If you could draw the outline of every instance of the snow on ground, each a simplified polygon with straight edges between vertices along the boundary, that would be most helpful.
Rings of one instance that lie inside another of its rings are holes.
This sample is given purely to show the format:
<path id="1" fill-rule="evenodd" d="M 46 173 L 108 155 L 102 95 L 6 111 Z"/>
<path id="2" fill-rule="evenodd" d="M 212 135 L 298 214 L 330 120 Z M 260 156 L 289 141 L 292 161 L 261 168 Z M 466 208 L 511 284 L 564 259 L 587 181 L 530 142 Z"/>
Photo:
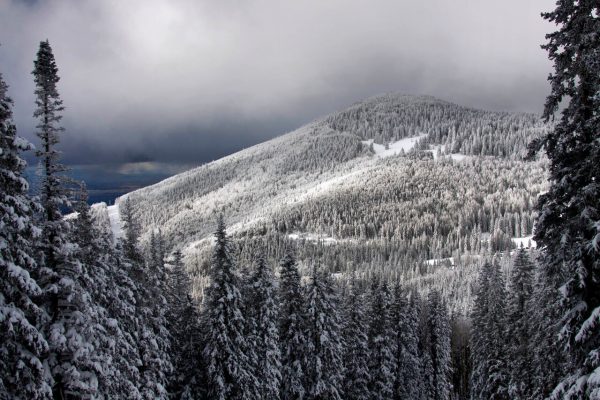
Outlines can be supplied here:
<path id="1" fill-rule="evenodd" d="M 462 161 L 468 158 L 469 158 L 469 156 L 459 153 L 446 154 L 445 147 L 445 145 L 436 145 L 438 146 L 433 146 L 433 148 L 429 150 L 426 150 L 431 153 L 432 153 L 434 160 L 440 159 L 441 158 L 443 159 L 448 157 L 455 161 Z"/>
<path id="2" fill-rule="evenodd" d="M 389 144 L 387 150 L 385 145 L 374 143 L 373 139 L 362 141 L 362 143 L 368 146 L 372 144 L 376 155 L 381 158 L 387 157 L 400 154 L 403 152 L 407 152 L 411 150 L 416 144 L 418 140 L 423 138 L 427 136 L 427 134 L 423 134 L 418 136 L 409 138 L 405 138 L 395 142 Z"/>
<path id="3" fill-rule="evenodd" d="M 469 157 L 468 156 L 463 154 L 458 153 L 454 153 L 449 155 L 452 159 L 456 161 L 460 161 L 464 160 Z"/>
<path id="4" fill-rule="evenodd" d="M 122 237 L 122 224 L 120 218 L 118 203 L 107 207 L 108 216 L 109 218 L 111 231 L 115 240 Z"/>
<path id="5" fill-rule="evenodd" d="M 536 242 L 531 238 L 534 236 L 525 236 L 527 237 L 513 238 L 512 239 L 512 240 L 515 244 L 517 247 L 532 248 L 536 248 L 537 246 Z"/>
<path id="6" fill-rule="evenodd" d="M 288 238 L 294 240 L 304 240 L 312 242 L 316 242 L 321 243 L 325 245 L 333 245 L 339 242 L 338 240 L 332 237 L 328 236 L 311 233 L 293 233 L 288 235 Z"/>
<path id="7" fill-rule="evenodd" d="M 449 257 L 447 258 L 433 259 L 429 259 L 425 261 L 426 264 L 432 266 L 444 264 L 448 264 L 448 263 L 453 266 L 455 265 L 455 262 L 453 257 Z"/>

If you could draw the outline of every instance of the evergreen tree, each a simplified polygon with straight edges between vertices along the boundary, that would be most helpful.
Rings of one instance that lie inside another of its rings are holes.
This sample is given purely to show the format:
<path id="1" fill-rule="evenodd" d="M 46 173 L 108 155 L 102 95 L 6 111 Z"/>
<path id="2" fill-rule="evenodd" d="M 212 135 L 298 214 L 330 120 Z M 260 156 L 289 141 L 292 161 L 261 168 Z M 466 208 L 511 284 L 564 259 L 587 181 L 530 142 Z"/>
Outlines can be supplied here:
<path id="1" fill-rule="evenodd" d="M 552 90 L 546 101 L 544 115 L 547 121 L 553 118 L 563 100 L 568 100 L 558 122 L 537 145 L 544 145 L 550 164 L 550 188 L 539 200 L 540 211 L 534 238 L 542 250 L 542 263 L 549 273 L 560 277 L 566 312 L 562 318 L 563 326 L 560 334 L 572 368 L 569 374 L 556 389 L 554 397 L 567 399 L 600 398 L 600 287 L 600 204 L 600 185 L 597 180 L 600 173 L 600 119 L 597 114 L 600 107 L 600 69 L 598 62 L 600 51 L 598 1 L 590 0 L 572 2 L 560 0 L 553 11 L 543 14 L 544 18 L 558 26 L 558 30 L 547 35 L 548 42 L 544 46 L 554 64 L 554 73 L 549 76 Z"/>
<path id="2" fill-rule="evenodd" d="M 527 305 L 528 314 L 532 317 L 531 326 L 532 335 L 529 342 L 532 365 L 530 373 L 531 377 L 531 398 L 535 400 L 543 400 L 548 398 L 556 386 L 564 376 L 565 366 L 565 356 L 559 342 L 560 319 L 563 309 L 560 304 L 557 277 L 549 274 L 545 268 L 540 266 L 537 271 L 532 297 Z"/>
<path id="3" fill-rule="evenodd" d="M 493 264 L 486 263 L 481 269 L 472 316 L 473 327 L 472 331 L 473 345 L 473 369 L 471 399 L 503 399 L 508 398 L 508 385 L 509 375 L 506 355 L 507 345 L 505 336 L 506 326 L 506 295 L 504 281 L 498 264 L 494 262 Z"/>
<path id="4" fill-rule="evenodd" d="M 394 391 L 394 399 L 417 399 L 419 395 L 420 366 L 418 350 L 418 311 L 402 289 L 403 288 L 397 283 L 394 289 L 394 302 L 392 308 L 392 319 L 396 336 L 396 375 Z"/>
<path id="5" fill-rule="evenodd" d="M 304 299 L 300 282 L 300 278 L 295 260 L 291 250 L 288 250 L 282 260 L 280 266 L 280 301 L 281 307 L 280 328 L 281 362 L 282 366 L 281 391 L 281 398 L 293 400 L 303 399 L 305 394 L 304 386 L 306 362 L 306 347 Z"/>
<path id="6" fill-rule="evenodd" d="M 451 318 L 451 326 L 452 376 L 452 383 L 454 395 L 457 399 L 468 399 L 470 392 L 470 379 L 472 371 L 471 339 L 470 334 L 470 321 L 461 315 L 456 315 Z"/>
<path id="7" fill-rule="evenodd" d="M 277 324 L 279 315 L 276 300 L 276 288 L 274 278 L 261 252 L 257 257 L 256 268 L 249 281 L 249 286 L 251 290 L 248 302 L 252 307 L 246 310 L 252 326 L 251 331 L 251 336 L 254 340 L 252 353 L 256 354 L 256 363 L 254 367 L 254 376 L 256 389 L 258 393 L 257 399 L 273 400 L 278 399 L 280 394 L 281 372 L 279 333 Z"/>
<path id="8" fill-rule="evenodd" d="M 69 205 L 65 178 L 59 174 L 66 169 L 59 163 L 59 153 L 55 147 L 59 142 L 61 112 L 64 108 L 56 87 L 59 80 L 58 71 L 52 50 L 48 41 L 43 41 L 40 45 L 34 65 L 33 73 L 35 80 L 36 110 L 33 115 L 39 119 L 37 134 L 41 141 L 41 146 L 37 153 L 41 160 L 42 167 L 41 198 L 43 213 L 41 222 L 42 232 L 40 245 L 43 255 L 41 261 L 44 265 L 40 272 L 40 282 L 44 291 L 44 304 L 48 317 L 44 324 L 44 332 L 48 340 L 50 349 L 47 361 L 53 381 L 53 389 L 54 397 L 60 399 L 76 396 L 93 396 L 97 390 L 96 366 L 93 357 L 95 351 L 89 333 L 92 312 L 89 295 L 83 286 L 82 265 L 76 258 L 77 246 L 68 240 L 69 226 L 62 216 L 61 207 Z"/>
<path id="9" fill-rule="evenodd" d="M 534 266 L 525 250 L 521 247 L 518 251 L 514 262 L 509 289 L 509 295 L 507 305 L 507 318 L 508 358 L 510 362 L 510 375 L 509 394 L 511 399 L 530 399 L 532 384 L 530 379 L 533 365 L 531 358 L 532 347 L 529 342 L 533 334 L 528 306 L 533 292 L 533 276 Z"/>
<path id="10" fill-rule="evenodd" d="M 395 378 L 395 353 L 394 332 L 392 325 L 390 304 L 391 302 L 390 295 L 386 282 L 379 283 L 375 278 L 371 286 L 371 319 L 369 329 L 369 350 L 370 354 L 369 369 L 371 380 L 369 384 L 372 399 L 386 399 L 393 398 Z"/>
<path id="11" fill-rule="evenodd" d="M 139 225 L 133 213 L 133 209 L 131 201 L 128 197 L 126 197 L 119 205 L 119 212 L 120 218 L 123 224 L 124 233 L 123 244 L 123 251 L 125 256 L 134 263 L 141 263 L 142 258 L 138 248 L 140 231 Z"/>
<path id="12" fill-rule="evenodd" d="M 366 314 L 366 306 L 365 297 L 358 288 L 355 279 L 353 279 L 346 308 L 346 315 L 344 327 L 344 340 L 346 344 L 345 348 L 344 357 L 345 374 L 344 381 L 344 398 L 351 400 L 370 400 L 370 394 L 368 386 L 370 379 L 368 366 L 369 360 L 368 335 L 368 322 Z"/>
<path id="13" fill-rule="evenodd" d="M 306 325 L 307 344 L 306 349 L 307 355 L 306 384 L 307 392 L 305 398 L 309 400 L 317 400 L 324 399 L 339 400 L 343 398 L 342 386 L 343 372 L 342 355 L 343 345 L 340 318 L 338 312 L 338 303 L 334 286 L 329 277 L 317 272 L 314 267 L 311 281 L 307 288 L 307 304 Z"/>
<path id="14" fill-rule="evenodd" d="M 94 225 L 87 201 L 88 197 L 85 185 L 82 183 L 74 208 L 78 216 L 73 220 L 71 232 L 71 241 L 77 245 L 75 256 L 81 264 L 81 273 L 80 278 L 82 286 L 87 289 L 87 323 L 84 327 L 84 334 L 95 350 L 90 355 L 98 382 L 97 397 L 115 397 L 123 394 L 121 390 L 125 376 L 121 376 L 116 353 L 117 346 L 123 345 L 120 341 L 118 323 L 109 313 L 108 306 L 113 302 L 119 300 L 113 295 L 115 290 L 107 257 L 111 245 Z"/>
<path id="15" fill-rule="evenodd" d="M 435 390 L 434 373 L 431 346 L 432 348 L 431 331 L 429 324 L 429 313 L 430 315 L 429 304 L 427 301 L 422 301 L 418 294 L 415 294 L 414 298 L 418 305 L 419 317 L 418 324 L 419 336 L 420 372 L 420 376 L 419 399 L 424 400 L 429 400 L 433 398 Z"/>
<path id="16" fill-rule="evenodd" d="M 438 291 L 434 289 L 429 293 L 429 327 L 431 338 L 431 354 L 434 389 L 433 393 L 432 400 L 449 400 L 452 387 L 450 380 L 451 370 L 450 328 L 447 308 Z"/>
<path id="17" fill-rule="evenodd" d="M 37 327 L 43 313 L 38 303 L 42 291 L 35 278 L 38 274 L 38 267 L 32 249 L 40 233 L 33 220 L 33 213 L 39 211 L 40 206 L 28 196 L 28 184 L 23 175 L 26 164 L 19 154 L 24 151 L 31 150 L 31 145 L 16 134 L 16 128 L 12 121 L 12 101 L 7 94 L 7 87 L 0 73 L 0 399 L 39 399 L 48 398 L 51 393 L 50 383 L 45 375 L 42 360 L 48 348 L 47 341 Z"/>
<path id="18" fill-rule="evenodd" d="M 76 205 L 77 217 L 73 222 L 73 242 L 78 245 L 77 257 L 81 261 L 85 286 L 88 287 L 95 312 L 93 315 L 97 333 L 93 335 L 98 369 L 98 397 L 115 398 L 141 399 L 141 382 L 139 368 L 142 364 L 139 354 L 137 336 L 139 315 L 136 310 L 136 299 L 139 289 L 130 276 L 131 264 L 126 262 L 119 246 L 114 247 L 111 233 L 100 229 L 98 221 L 94 221 L 87 199 L 87 194 L 84 184 Z"/>
<path id="19" fill-rule="evenodd" d="M 137 328 L 138 350 L 141 359 L 140 372 L 140 378 L 141 394 L 144 399 L 164 399 L 168 398 L 167 388 L 169 383 L 169 378 L 172 373 L 171 344 L 172 338 L 168 328 L 167 314 L 169 309 L 165 295 L 166 283 L 166 278 L 162 240 L 160 232 L 156 236 L 153 231 L 151 243 L 146 256 L 146 264 L 132 262 L 134 278 L 138 284 L 138 289 L 136 293 L 137 314 L 139 319 Z M 133 257 L 137 256 L 134 251 Z"/>
<path id="20" fill-rule="evenodd" d="M 206 364 L 210 398 L 222 400 L 229 399 L 242 399 L 247 398 L 246 383 L 250 381 L 250 367 L 248 359 L 244 352 L 247 346 L 243 333 L 245 321 L 241 311 L 243 303 L 233 261 L 230 254 L 229 241 L 226 235 L 223 217 L 219 216 L 215 236 L 216 242 L 214 247 L 210 273 L 211 282 L 206 292 L 204 303 L 204 319 L 207 335 L 203 352 Z"/>
<path id="21" fill-rule="evenodd" d="M 471 314 L 472 326 L 472 346 L 473 368 L 471 380 L 471 399 L 474 400 L 489 398 L 490 394 L 487 385 L 487 378 L 489 374 L 489 368 L 488 361 L 490 357 L 489 336 L 487 321 L 490 306 L 489 295 L 490 284 L 491 264 L 485 263 L 480 270 L 477 284 L 475 290 L 475 296 L 473 309 Z"/>
<path id="22" fill-rule="evenodd" d="M 190 277 L 185 270 L 181 253 L 178 249 L 173 254 L 172 266 L 169 272 L 169 288 L 168 293 L 169 309 L 168 318 L 170 331 L 172 335 L 172 347 L 174 373 L 172 377 L 169 392 L 173 398 L 189 400 L 202 398 L 203 367 L 199 350 L 201 346 L 201 328 L 199 322 L 199 316 L 196 305 L 190 293 L 191 289 Z"/>

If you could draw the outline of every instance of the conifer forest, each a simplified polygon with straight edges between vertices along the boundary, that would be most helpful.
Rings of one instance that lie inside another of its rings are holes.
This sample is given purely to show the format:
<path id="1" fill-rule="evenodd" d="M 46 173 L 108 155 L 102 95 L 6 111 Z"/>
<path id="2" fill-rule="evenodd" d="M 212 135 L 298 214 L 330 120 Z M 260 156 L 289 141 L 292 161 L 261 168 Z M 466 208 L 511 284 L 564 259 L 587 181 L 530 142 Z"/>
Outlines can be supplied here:
<path id="1" fill-rule="evenodd" d="M 48 39 L 32 52 L 31 86 L 35 100 L 30 110 L 16 110 L 10 83 L 0 64 L 0 400 L 151 399 L 213 400 L 553 400 L 600 399 L 600 5 L 597 0 L 559 1 L 541 18 L 553 27 L 542 47 L 552 66 L 543 114 L 480 110 L 429 96 L 391 93 L 371 97 L 284 134 L 118 197 L 114 204 L 90 203 L 86 183 L 73 177 L 61 151 L 70 110 L 61 97 L 61 84 L 68 76 Z M 26 140 L 15 122 L 16 111 L 34 115 L 36 140 Z M 28 164 L 37 168 L 36 182 L 27 172 Z"/>

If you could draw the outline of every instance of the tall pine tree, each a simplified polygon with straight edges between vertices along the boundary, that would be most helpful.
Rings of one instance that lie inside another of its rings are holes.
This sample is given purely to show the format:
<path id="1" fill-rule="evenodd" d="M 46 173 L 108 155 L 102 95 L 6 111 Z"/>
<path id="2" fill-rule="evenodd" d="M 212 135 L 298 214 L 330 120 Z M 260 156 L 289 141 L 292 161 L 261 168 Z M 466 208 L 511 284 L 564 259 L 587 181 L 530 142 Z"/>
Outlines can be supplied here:
<path id="1" fill-rule="evenodd" d="M 396 335 L 396 377 L 394 391 L 394 399 L 405 399 L 409 398 L 416 399 L 419 397 L 420 373 L 419 375 L 420 367 L 418 349 L 418 311 L 410 300 L 400 284 L 396 284 L 394 291 L 394 302 L 392 308 L 392 318 Z"/>
<path id="2" fill-rule="evenodd" d="M 544 18 L 558 26 L 558 30 L 547 35 L 548 42 L 544 46 L 554 64 L 554 73 L 549 76 L 552 90 L 546 101 L 544 115 L 547 121 L 553 118 L 563 100 L 568 100 L 556 125 L 534 148 L 544 146 L 550 162 L 550 189 L 539 200 L 540 215 L 536 225 L 535 239 L 542 249 L 542 263 L 548 274 L 559 276 L 566 312 L 562 318 L 563 327 L 560 333 L 565 351 L 572 367 L 568 375 L 556 389 L 554 397 L 567 399 L 584 398 L 600 398 L 600 214 L 599 206 L 600 186 L 598 179 L 600 172 L 600 120 L 598 113 L 600 106 L 600 66 L 599 7 L 596 0 L 573 1 L 559 0 L 554 10 L 543 14 Z"/>
<path id="3" fill-rule="evenodd" d="M 254 377 L 259 399 L 270 400 L 277 400 L 280 395 L 281 373 L 280 349 L 278 324 L 279 312 L 276 300 L 277 293 L 274 277 L 261 252 L 257 257 L 256 268 L 249 280 L 250 296 L 246 303 L 251 306 L 246 308 L 248 313 L 247 317 L 251 322 L 251 333 L 254 349 L 250 352 L 256 354 L 256 362 L 254 366 Z"/>
<path id="4" fill-rule="evenodd" d="M 64 129 L 60 126 L 61 114 L 64 108 L 57 89 L 58 71 L 52 50 L 48 41 L 42 41 L 34 65 L 36 105 L 34 116 L 38 118 L 37 133 L 41 143 L 37 153 L 42 166 L 42 175 L 40 192 L 43 211 L 41 222 L 42 232 L 40 243 L 43 255 L 40 261 L 45 265 L 41 270 L 40 282 L 44 291 L 44 305 L 49 318 L 44 323 L 44 332 L 48 340 L 50 349 L 47 361 L 53 381 L 54 398 L 58 398 L 93 396 L 97 391 L 96 366 L 92 357 L 95 351 L 91 338 L 88 337 L 91 311 L 88 294 L 82 284 L 82 265 L 76 258 L 77 246 L 68 240 L 69 226 L 62 216 L 61 208 L 70 204 L 67 198 L 66 178 L 60 175 L 65 169 L 59 162 L 59 151 L 55 148 L 59 141 L 59 135 Z"/>
<path id="5" fill-rule="evenodd" d="M 370 381 L 370 377 L 368 367 L 369 359 L 368 336 L 368 321 L 366 313 L 366 307 L 365 296 L 360 290 L 355 279 L 353 278 L 347 303 L 344 327 L 344 337 L 346 345 L 344 355 L 345 376 L 344 379 L 344 397 L 349 400 L 370 400 L 370 395 L 368 385 Z"/>
<path id="6" fill-rule="evenodd" d="M 297 400 L 304 398 L 305 390 L 304 386 L 306 363 L 306 345 L 304 299 L 300 282 L 300 277 L 292 250 L 288 249 L 280 264 L 280 326 L 281 362 L 282 366 L 281 399 Z"/>
<path id="7" fill-rule="evenodd" d="M 451 363 L 450 328 L 447 308 L 438 291 L 434 289 L 429 293 L 429 327 L 431 338 L 431 351 L 433 387 L 432 400 L 448 400 L 452 389 L 451 380 Z"/>
<path id="8" fill-rule="evenodd" d="M 307 288 L 307 311 L 306 320 L 307 348 L 307 363 L 306 384 L 307 392 L 305 398 L 309 400 L 318 400 L 322 399 L 339 400 L 343 399 L 342 385 L 343 371 L 342 356 L 343 344 L 338 304 L 335 288 L 330 278 L 313 268 L 312 278 Z"/>
<path id="9" fill-rule="evenodd" d="M 490 307 L 488 293 L 489 292 L 491 267 L 490 263 L 486 263 L 481 267 L 475 290 L 475 296 L 474 303 L 471 315 L 472 325 L 472 347 L 473 367 L 471 379 L 471 399 L 476 400 L 490 397 L 487 387 L 488 366 L 489 352 L 487 325 L 486 322 Z"/>
<path id="10" fill-rule="evenodd" d="M 533 290 L 533 278 L 534 266 L 525 250 L 521 248 L 517 253 L 514 263 L 510 282 L 507 306 L 507 319 L 508 357 L 510 361 L 510 375 L 509 394 L 511 399 L 530 399 L 532 384 L 530 379 L 533 365 L 531 357 L 532 346 L 530 344 L 530 339 L 533 335 L 529 305 Z"/>
<path id="11" fill-rule="evenodd" d="M 23 175 L 26 164 L 20 153 L 31 149 L 31 145 L 16 134 L 16 128 L 12 121 L 12 102 L 7 93 L 7 86 L 0 73 L 0 399 L 41 399 L 50 397 L 50 383 L 45 375 L 42 360 L 48 348 L 46 340 L 38 328 L 43 312 L 38 303 L 42 291 L 35 278 L 38 274 L 38 266 L 32 251 L 40 233 L 33 220 L 33 213 L 40 211 L 40 206 L 28 196 L 28 184 Z"/>
<path id="12" fill-rule="evenodd" d="M 369 329 L 369 350 L 370 354 L 369 367 L 369 371 L 371 379 L 369 385 L 372 399 L 383 399 L 392 398 L 394 391 L 396 361 L 395 360 L 395 335 L 392 327 L 391 308 L 391 297 L 388 288 L 387 283 L 374 279 L 371 286 L 371 317 Z"/>
<path id="13" fill-rule="evenodd" d="M 506 329 L 506 291 L 503 277 L 498 262 L 486 263 L 482 268 L 476 292 L 475 304 L 472 315 L 473 361 L 473 369 L 471 399 L 508 399 L 509 373 L 508 369 Z"/>
<path id="14" fill-rule="evenodd" d="M 169 273 L 169 282 L 167 296 L 169 304 L 168 317 L 170 331 L 172 335 L 173 374 L 169 390 L 172 398 L 189 400 L 202 398 L 203 380 L 203 368 L 200 351 L 201 345 L 201 329 L 198 310 L 194 300 L 191 295 L 191 285 L 190 278 L 185 269 L 181 252 L 178 250 L 173 252 L 171 266 Z"/>
<path id="15" fill-rule="evenodd" d="M 223 215 L 218 220 L 210 272 L 211 281 L 206 293 L 204 304 L 204 322 L 207 334 L 203 351 L 207 372 L 209 395 L 211 399 L 223 400 L 248 398 L 248 394 L 245 386 L 250 379 L 250 364 L 245 352 L 247 346 L 246 339 L 243 334 L 245 321 L 241 311 L 243 303 L 238 280 L 229 247 L 229 241 L 226 235 Z"/>

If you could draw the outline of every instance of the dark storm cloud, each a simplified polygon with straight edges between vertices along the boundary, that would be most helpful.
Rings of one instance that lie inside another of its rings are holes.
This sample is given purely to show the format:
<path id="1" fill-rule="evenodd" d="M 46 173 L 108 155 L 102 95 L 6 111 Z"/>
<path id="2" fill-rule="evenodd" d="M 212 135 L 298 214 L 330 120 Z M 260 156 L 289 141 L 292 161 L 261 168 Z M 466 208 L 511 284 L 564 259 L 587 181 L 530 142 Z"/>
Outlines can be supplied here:
<path id="1" fill-rule="evenodd" d="M 119 0 L 80 0 L 30 1 L 0 0 L 0 68 L 9 84 L 16 104 L 15 113 L 20 132 L 31 139 L 33 102 L 32 63 L 39 41 L 48 38 L 53 46 L 62 78 L 58 86 L 67 108 L 64 123 L 67 130 L 63 143 L 66 157 L 73 162 L 172 160 L 203 162 L 292 129 L 319 116 L 378 93 L 394 91 L 417 94 L 429 94 L 458 103 L 488 109 L 539 112 L 548 89 L 546 77 L 551 67 L 539 46 L 550 27 L 540 19 L 540 11 L 551 9 L 554 1 L 452 1 L 344 0 L 288 2 L 275 1 Z"/>

